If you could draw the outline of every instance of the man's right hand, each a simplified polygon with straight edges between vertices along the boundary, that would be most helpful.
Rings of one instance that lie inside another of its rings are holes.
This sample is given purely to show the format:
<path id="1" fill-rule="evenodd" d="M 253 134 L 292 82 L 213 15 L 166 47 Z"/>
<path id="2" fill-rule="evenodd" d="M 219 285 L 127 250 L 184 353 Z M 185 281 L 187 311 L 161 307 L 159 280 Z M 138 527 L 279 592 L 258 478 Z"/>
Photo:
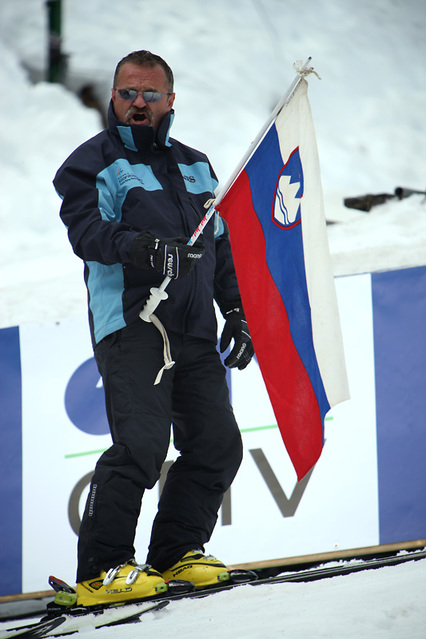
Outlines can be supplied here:
<path id="1" fill-rule="evenodd" d="M 202 236 L 199 237 L 194 245 L 188 247 L 188 242 L 189 238 L 168 238 L 162 239 L 156 238 L 151 232 L 143 232 L 134 239 L 130 249 L 130 258 L 133 265 L 139 268 L 147 268 L 152 267 L 166 276 L 173 278 L 180 278 L 186 276 L 194 267 L 196 263 L 204 254 L 205 250 Z"/>

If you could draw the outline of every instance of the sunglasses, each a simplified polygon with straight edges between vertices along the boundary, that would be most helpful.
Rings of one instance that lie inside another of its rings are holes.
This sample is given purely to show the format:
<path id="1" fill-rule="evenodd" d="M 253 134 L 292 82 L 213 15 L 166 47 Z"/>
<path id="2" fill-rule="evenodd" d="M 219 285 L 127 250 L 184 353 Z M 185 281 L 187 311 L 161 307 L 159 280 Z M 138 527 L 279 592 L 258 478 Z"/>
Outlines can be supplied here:
<path id="1" fill-rule="evenodd" d="M 156 103 L 161 101 L 163 95 L 171 96 L 171 93 L 163 93 L 155 91 L 145 91 L 139 92 L 133 89 L 113 89 L 117 91 L 120 97 L 121 98 L 126 101 L 132 102 L 136 99 L 140 92 L 145 102 L 150 103 Z"/>

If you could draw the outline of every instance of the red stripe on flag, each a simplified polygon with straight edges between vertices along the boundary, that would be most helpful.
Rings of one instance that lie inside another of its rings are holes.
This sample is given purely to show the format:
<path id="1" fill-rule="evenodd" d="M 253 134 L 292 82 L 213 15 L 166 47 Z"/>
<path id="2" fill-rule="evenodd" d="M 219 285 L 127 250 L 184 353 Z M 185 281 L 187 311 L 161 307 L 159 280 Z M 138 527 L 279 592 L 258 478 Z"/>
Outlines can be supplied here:
<path id="1" fill-rule="evenodd" d="M 318 403 L 307 373 L 295 347 L 291 336 L 288 317 L 282 298 L 267 267 L 265 241 L 261 225 L 253 208 L 248 175 L 243 171 L 217 207 L 229 226 L 232 250 L 243 305 L 258 362 L 282 437 L 297 474 L 299 480 L 313 467 L 321 454 L 323 443 L 322 422 Z"/>

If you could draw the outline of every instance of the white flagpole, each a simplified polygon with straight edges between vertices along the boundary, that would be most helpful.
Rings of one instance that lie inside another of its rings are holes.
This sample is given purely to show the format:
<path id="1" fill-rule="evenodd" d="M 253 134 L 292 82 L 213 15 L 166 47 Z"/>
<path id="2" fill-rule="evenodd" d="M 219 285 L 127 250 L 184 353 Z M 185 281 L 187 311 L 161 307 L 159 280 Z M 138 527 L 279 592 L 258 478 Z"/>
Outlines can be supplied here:
<path id="1" fill-rule="evenodd" d="M 318 76 L 313 67 L 309 66 L 312 58 L 310 56 L 303 65 L 300 60 L 294 64 L 297 74 L 289 88 L 277 105 L 254 140 L 250 145 L 247 151 L 237 167 L 215 200 L 209 200 L 205 205 L 208 210 L 188 242 L 188 245 L 193 245 L 198 237 L 202 232 L 205 226 L 215 212 L 215 208 L 223 198 L 238 176 L 264 137 L 281 110 L 287 104 L 302 78 L 312 73 Z M 151 322 L 150 317 L 163 299 L 167 299 L 168 295 L 165 290 L 172 279 L 166 276 L 159 288 L 154 287 L 150 289 L 150 295 L 139 315 L 145 322 Z"/>
<path id="2" fill-rule="evenodd" d="M 278 103 L 268 119 L 263 126 L 254 140 L 253 140 L 239 164 L 217 196 L 215 200 L 215 206 L 218 205 L 237 178 L 263 139 L 280 112 L 289 101 L 292 95 L 296 89 L 302 78 L 311 73 L 316 73 L 313 67 L 309 66 L 312 58 L 310 56 L 303 65 L 300 60 L 294 64 L 297 74 L 292 83 L 287 91 Z"/>

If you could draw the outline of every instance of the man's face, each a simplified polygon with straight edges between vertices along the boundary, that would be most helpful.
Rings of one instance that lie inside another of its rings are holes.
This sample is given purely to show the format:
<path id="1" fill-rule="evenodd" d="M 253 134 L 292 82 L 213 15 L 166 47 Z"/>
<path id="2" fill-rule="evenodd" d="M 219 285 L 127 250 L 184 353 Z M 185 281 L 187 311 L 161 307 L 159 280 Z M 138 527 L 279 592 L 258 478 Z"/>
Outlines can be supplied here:
<path id="1" fill-rule="evenodd" d="M 116 81 L 116 85 L 112 90 L 112 100 L 116 117 L 122 122 L 132 125 L 151 126 L 157 129 L 161 120 L 172 108 L 175 97 L 174 93 L 168 95 L 168 86 L 165 71 L 160 65 L 151 66 L 141 66 L 126 62 L 121 68 Z M 138 91 L 137 97 L 132 101 L 127 101 L 120 97 L 117 89 L 132 89 Z M 141 93 L 145 91 L 153 91 L 163 93 L 159 102 L 146 102 Z"/>

